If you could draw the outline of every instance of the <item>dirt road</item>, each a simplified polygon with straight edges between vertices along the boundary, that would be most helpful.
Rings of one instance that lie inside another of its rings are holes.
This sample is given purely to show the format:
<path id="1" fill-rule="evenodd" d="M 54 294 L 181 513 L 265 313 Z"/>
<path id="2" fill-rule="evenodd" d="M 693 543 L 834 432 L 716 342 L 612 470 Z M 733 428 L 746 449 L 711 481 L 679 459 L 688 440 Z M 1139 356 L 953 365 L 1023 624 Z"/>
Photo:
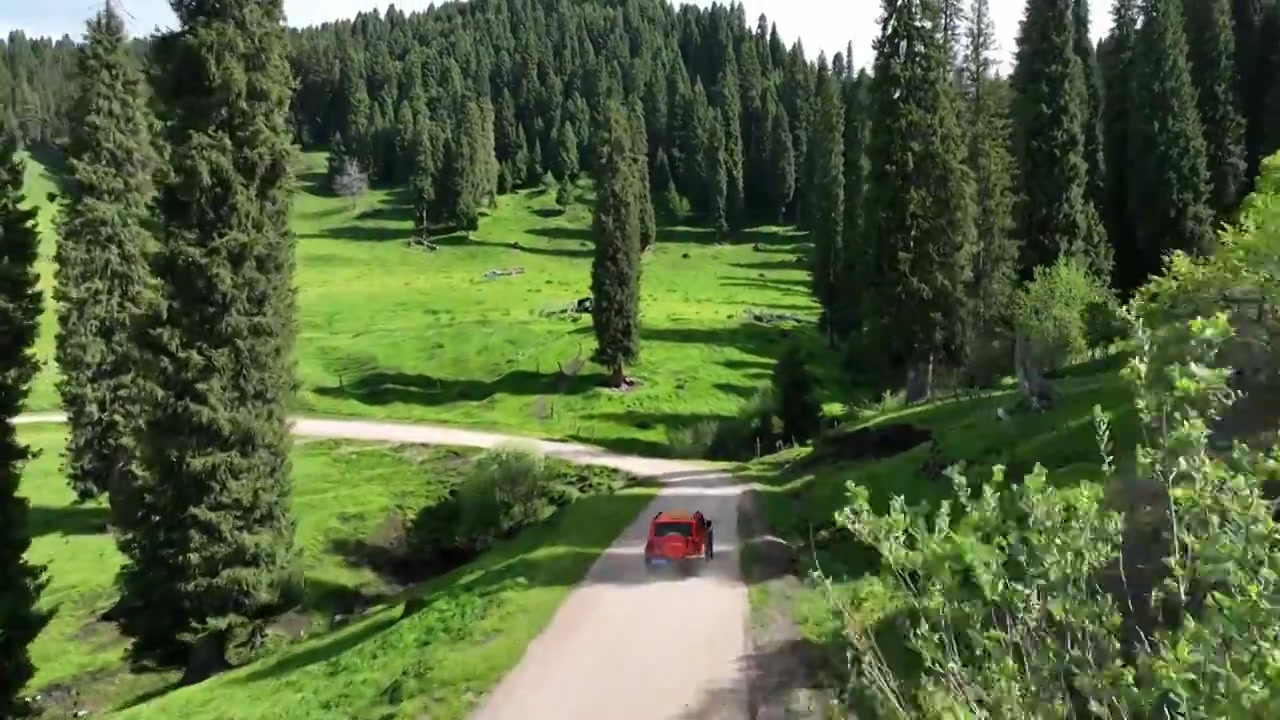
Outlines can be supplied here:
<path id="1" fill-rule="evenodd" d="M 543 633 L 529 645 L 520 663 L 492 691 L 473 715 L 474 720 L 744 720 L 748 717 L 747 660 L 748 595 L 739 573 L 738 509 L 743 488 L 726 475 L 699 464 L 620 455 L 583 445 L 516 438 L 506 435 L 428 425 L 355 420 L 296 418 L 296 436 L 419 444 L 489 447 L 517 440 L 537 447 L 547 455 L 575 463 L 607 466 L 659 480 L 665 485 L 654 501 L 597 560 L 583 583 L 567 598 Z M 716 557 L 694 577 L 648 577 L 641 556 L 648 520 L 661 508 L 701 509 L 714 523 Z M 18 424 L 63 422 L 61 413 L 37 413 L 18 418 Z"/>

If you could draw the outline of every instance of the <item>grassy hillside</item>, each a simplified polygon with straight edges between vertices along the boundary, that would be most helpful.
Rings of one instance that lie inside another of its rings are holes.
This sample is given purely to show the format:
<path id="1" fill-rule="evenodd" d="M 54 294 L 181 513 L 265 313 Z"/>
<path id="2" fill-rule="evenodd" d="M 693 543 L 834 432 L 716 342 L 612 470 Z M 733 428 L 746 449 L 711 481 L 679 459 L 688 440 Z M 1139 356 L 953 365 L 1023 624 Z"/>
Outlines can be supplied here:
<path id="1" fill-rule="evenodd" d="M 585 498 L 474 563 L 410 592 L 426 599 L 426 608 L 396 624 L 404 589 L 370 569 L 368 544 L 395 541 L 399 519 L 436 500 L 460 475 L 475 451 L 322 441 L 300 443 L 295 452 L 295 509 L 307 588 L 302 606 L 274 623 L 266 658 L 230 676 L 146 705 L 134 717 L 321 717 L 339 707 L 344 718 L 380 704 L 381 693 L 411 664 L 416 683 L 403 689 L 403 703 L 430 710 L 432 717 L 459 717 L 467 705 L 467 691 L 481 692 L 510 668 L 597 556 L 652 497 L 652 488 L 637 486 L 614 495 Z M 32 649 L 38 674 L 29 687 L 50 702 L 54 718 L 78 709 L 99 712 L 168 691 L 177 674 L 128 672 L 123 655 L 126 644 L 114 624 L 99 620 L 116 598 L 112 583 L 121 559 L 106 528 L 107 510 L 98 504 L 76 506 L 58 467 L 64 430 L 51 426 L 24 426 L 22 438 L 42 453 L 27 469 L 22 489 L 31 501 L 34 538 L 30 559 L 47 565 L 50 584 L 42 599 L 54 616 Z M 364 608 L 379 608 L 343 627 L 341 615 L 359 615 Z M 430 637 L 430 650 L 420 647 Z"/>
<path id="2" fill-rule="evenodd" d="M 1019 477 L 1038 462 L 1047 468 L 1052 482 L 1074 483 L 1101 479 L 1101 459 L 1092 419 L 1094 404 L 1111 416 L 1115 458 L 1122 469 L 1131 462 L 1139 430 L 1130 392 L 1118 375 L 1119 356 L 1092 365 L 1073 368 L 1054 385 L 1062 394 L 1052 410 L 998 419 L 997 408 L 1013 406 L 1016 391 L 1010 390 L 904 408 L 892 403 L 868 406 L 818 448 L 793 450 L 754 462 L 749 476 L 759 484 L 758 501 L 762 520 L 770 532 L 792 545 L 797 565 L 787 569 L 783 558 L 762 545 L 749 548 L 747 560 L 757 632 L 760 638 L 798 636 L 800 642 L 786 648 L 788 662 L 805 664 L 810 670 L 808 682 L 840 683 L 847 645 L 843 637 L 846 619 L 833 615 L 826 588 L 805 579 L 816 568 L 835 581 L 832 590 L 852 602 L 857 622 L 874 623 L 887 609 L 878 593 L 873 556 L 835 523 L 835 513 L 846 504 L 849 485 L 865 485 L 883 508 L 894 495 L 902 495 L 908 504 L 935 503 L 952 492 L 943 470 L 953 463 L 964 463 L 970 481 L 987 479 L 994 464 L 1006 465 L 1008 477 Z"/>
<path id="3" fill-rule="evenodd" d="M 410 215 L 395 191 L 373 191 L 356 201 L 329 197 L 321 190 L 323 155 L 307 154 L 293 213 L 299 244 L 297 280 L 301 317 L 298 353 L 302 410 L 313 413 L 447 422 L 597 443 L 635 452 L 662 453 L 666 428 L 732 413 L 756 391 L 789 333 L 816 344 L 811 326 L 798 329 L 749 321 L 743 315 L 751 309 L 812 319 L 816 315 L 803 266 L 796 262 L 803 238 L 778 228 L 751 231 L 731 244 L 718 244 L 703 230 L 663 228 L 656 249 L 644 261 L 642 284 L 643 349 L 640 363 L 631 373 L 643 384 L 625 394 L 598 387 L 602 369 L 589 362 L 575 378 L 562 376 L 559 367 L 589 356 L 594 346 L 589 316 L 544 317 L 590 294 L 590 206 L 579 203 L 560 215 L 550 194 L 538 191 L 503 197 L 470 239 L 458 235 L 441 238 L 437 253 L 410 248 Z M 44 197 L 52 185 L 44 169 L 29 162 L 28 198 L 42 206 L 42 225 L 48 229 L 52 211 Z M 33 411 L 57 407 L 52 362 L 47 363 L 30 404 Z M 41 358 L 52 359 L 53 323 L 50 319 L 40 340 Z M 523 275 L 486 279 L 485 272 L 520 267 Z M 46 247 L 51 253 L 53 238 L 46 232 Z"/>

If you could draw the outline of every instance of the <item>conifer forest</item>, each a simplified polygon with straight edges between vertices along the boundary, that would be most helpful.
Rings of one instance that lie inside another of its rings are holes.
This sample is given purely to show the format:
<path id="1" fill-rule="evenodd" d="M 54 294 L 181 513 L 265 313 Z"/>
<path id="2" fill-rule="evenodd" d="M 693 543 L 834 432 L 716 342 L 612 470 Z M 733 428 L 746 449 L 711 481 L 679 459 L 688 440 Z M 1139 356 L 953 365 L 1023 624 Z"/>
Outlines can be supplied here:
<path id="1" fill-rule="evenodd" d="M 283 0 L 172 0 L 175 28 L 136 38 L 111 1 L 87 19 L 82 36 L 0 39 L 0 718 L 61 717 L 48 688 L 90 674 L 41 668 L 74 653 L 62 557 L 46 549 L 45 507 L 98 508 L 106 570 L 87 604 L 119 642 L 110 661 L 141 681 L 94 705 L 125 718 L 227 717 L 161 685 L 197 685 L 290 651 L 272 646 L 279 617 L 357 616 L 320 589 L 324 538 L 351 507 L 315 514 L 322 475 L 357 445 L 299 439 L 295 416 L 345 415 L 482 427 L 603 446 L 624 455 L 749 463 L 762 490 L 760 527 L 794 532 L 799 560 L 840 576 L 856 607 L 822 602 L 836 620 L 842 688 L 831 696 L 858 717 L 1264 717 L 1280 706 L 1261 643 L 1254 658 L 1193 671 L 1219 691 L 1185 689 L 1172 667 L 1231 647 L 1212 627 L 1280 629 L 1279 532 L 1263 509 L 1279 476 L 1272 438 L 1255 455 L 1228 454 L 1219 404 L 1248 374 L 1280 400 L 1280 0 L 1114 0 L 1108 19 L 1089 0 L 1026 0 L 1013 48 L 999 48 L 991 0 L 880 0 L 880 25 L 846 32 L 875 38 L 871 59 L 855 68 L 852 44 L 831 56 L 784 41 L 768 17 L 748 17 L 741 4 L 673 5 L 665 0 L 468 0 L 407 14 L 395 7 L 305 29 L 287 26 Z M 387 490 L 377 520 L 400 507 L 399 554 L 367 566 L 399 594 L 425 583 L 452 604 L 414 632 L 450 634 L 481 623 L 498 599 L 441 588 L 523 540 L 569 531 L 563 518 L 612 497 L 619 508 L 585 531 L 599 547 L 554 585 L 567 591 L 653 496 L 653 488 L 509 448 L 461 457 L 396 455 L 432 489 Z M 1072 577 L 1108 588 L 1110 561 L 1136 544 L 1199 576 L 1174 574 L 1181 599 L 1209 630 L 1168 623 L 1159 610 L 1114 621 Z M 1105 474 L 1161 479 L 1196 472 L 1188 493 L 1124 496 L 1120 535 L 1104 533 L 1100 508 L 1115 500 L 1113 484 L 1087 503 L 1036 471 L 1097 466 L 1097 436 L 1120 437 Z M 438 664 L 375 701 L 325 696 L 306 708 L 321 715 L 462 718 L 472 692 L 434 687 Z M 729 371 L 763 379 L 730 390 L 677 322 L 724 323 L 794 284 L 794 305 L 746 312 L 752 356 Z M 916 631 L 899 633 L 920 663 L 908 672 L 854 619 L 868 607 L 908 609 L 948 629 L 947 617 L 976 618 L 962 652 Z M 952 511 L 945 465 L 1003 465 L 1013 479 L 1004 511 L 957 490 Z M 360 366 L 323 339 L 335 321 L 358 324 L 351 337 L 393 324 L 383 310 L 362 312 L 357 284 L 395 315 L 397 340 L 413 351 L 349 342 Z M 471 296 L 455 282 L 498 248 L 525 263 L 486 271 L 486 320 L 465 320 Z M 864 495 L 904 492 L 937 510 L 955 545 L 905 529 L 917 516 Z M 885 455 L 850 449 L 867 427 L 908 427 L 933 437 Z M 728 310 L 695 294 L 733 260 L 747 268 Z M 393 353 L 421 355 L 417 385 L 387 370 L 376 390 L 361 390 Z M 525 305 L 567 276 L 568 307 L 524 321 Z M 1028 576 L 1068 608 L 1060 617 L 1018 592 Z M 566 240 L 537 246 L 512 229 L 549 222 Z M 396 256 L 342 224 L 373 217 Z M 1084 433 L 1041 443 L 974 427 Z M 503 384 L 460 375 L 500 352 Z M 958 550 L 969 540 L 999 548 L 1004 566 Z M 631 445 L 573 427 L 627 425 Z M 998 615 L 1054 616 L 1022 634 Z M 1074 537 L 1062 561 L 1038 527 Z M 61 412 L 56 433 L 23 414 Z M 791 465 L 770 465 L 776 451 L 809 453 Z M 480 692 L 520 658 L 496 661 Z"/>

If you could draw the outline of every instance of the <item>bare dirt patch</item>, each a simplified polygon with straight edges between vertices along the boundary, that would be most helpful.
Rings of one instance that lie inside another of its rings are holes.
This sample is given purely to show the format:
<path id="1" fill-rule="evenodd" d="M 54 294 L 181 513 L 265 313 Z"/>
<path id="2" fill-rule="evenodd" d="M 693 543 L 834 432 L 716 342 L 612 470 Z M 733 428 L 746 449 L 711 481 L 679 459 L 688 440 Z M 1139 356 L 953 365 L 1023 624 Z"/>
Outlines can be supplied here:
<path id="1" fill-rule="evenodd" d="M 753 606 L 747 632 L 749 650 L 747 659 L 748 707 L 750 720 L 824 720 L 836 702 L 830 672 L 832 649 L 802 637 L 798 626 L 790 612 L 795 597 L 804 590 L 803 582 L 797 575 L 799 566 L 795 548 L 782 539 L 769 535 L 763 523 L 755 491 L 749 489 L 743 496 L 739 512 L 739 536 L 744 543 L 742 562 L 743 580 L 752 588 L 763 588 L 767 601 L 759 606 Z"/>

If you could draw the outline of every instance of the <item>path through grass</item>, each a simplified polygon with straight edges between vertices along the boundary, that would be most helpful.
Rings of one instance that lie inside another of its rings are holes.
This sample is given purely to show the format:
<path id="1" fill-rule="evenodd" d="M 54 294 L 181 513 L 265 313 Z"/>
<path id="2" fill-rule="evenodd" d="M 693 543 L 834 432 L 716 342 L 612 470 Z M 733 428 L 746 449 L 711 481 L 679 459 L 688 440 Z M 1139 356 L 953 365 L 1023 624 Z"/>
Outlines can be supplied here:
<path id="1" fill-rule="evenodd" d="M 440 497 L 445 487 L 458 479 L 475 450 L 327 441 L 299 443 L 294 454 L 294 507 L 308 590 L 303 607 L 276 622 L 273 642 L 282 648 L 231 676 L 140 707 L 138 717 L 239 718 L 357 716 L 409 666 L 422 669 L 402 698 L 408 704 L 450 707 L 470 690 L 481 691 L 508 670 L 601 551 L 650 499 L 654 488 L 636 487 L 615 495 L 586 498 L 480 560 L 426 586 L 428 608 L 392 628 L 388 621 L 398 612 L 398 605 L 332 633 L 329 628 L 335 613 L 349 613 L 363 603 L 394 602 L 399 590 L 344 549 L 373 536 L 401 511 L 408 514 Z M 76 506 L 58 467 L 64 429 L 39 425 L 21 427 L 22 439 L 41 452 L 25 473 L 22 490 L 32 502 L 33 561 L 47 565 L 50 584 L 42 602 L 56 614 L 31 649 L 38 674 L 29 687 L 57 697 L 60 710 L 88 709 L 95 713 L 168 688 L 175 673 L 133 674 L 124 669 L 125 642 L 114 625 L 97 619 L 116 600 L 112 584 L 121 559 L 106 529 L 107 512 L 99 503 Z M 369 640 L 380 637 L 348 657 L 354 637 Z M 326 673 L 341 667 L 341 682 Z M 288 644 L 303 636 L 314 638 L 300 645 Z M 426 637 L 435 638 L 429 648 L 421 645 Z"/>

